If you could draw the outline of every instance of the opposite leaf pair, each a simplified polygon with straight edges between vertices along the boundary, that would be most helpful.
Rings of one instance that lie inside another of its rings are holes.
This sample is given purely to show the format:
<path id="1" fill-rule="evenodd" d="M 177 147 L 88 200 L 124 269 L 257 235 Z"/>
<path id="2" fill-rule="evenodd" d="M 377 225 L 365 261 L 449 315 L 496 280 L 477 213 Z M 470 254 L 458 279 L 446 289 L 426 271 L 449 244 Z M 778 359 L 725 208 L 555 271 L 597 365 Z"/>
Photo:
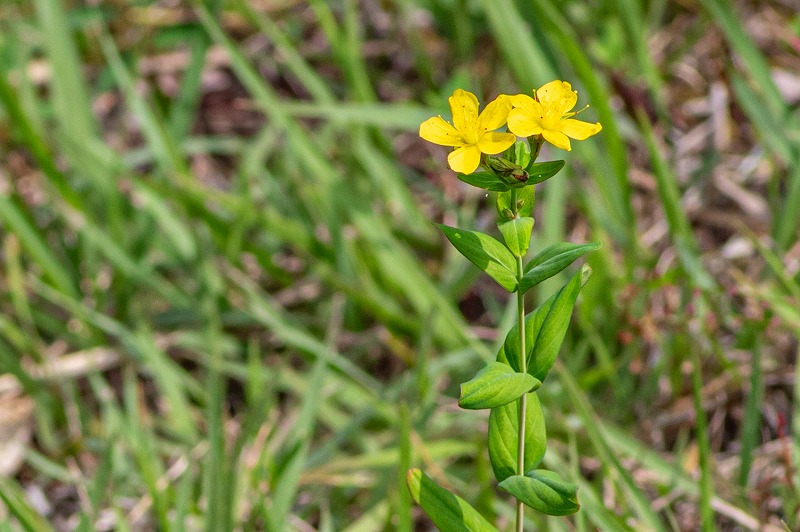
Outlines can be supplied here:
<path id="1" fill-rule="evenodd" d="M 560 272 L 585 253 L 600 248 L 600 243 L 576 244 L 565 242 L 548 247 L 533 258 L 525 267 L 523 277 L 518 282 L 515 270 L 515 256 L 524 256 L 523 246 L 527 251 L 527 246 L 520 243 L 516 253 L 511 247 L 515 247 L 514 241 L 503 231 L 506 246 L 489 235 L 477 231 L 465 230 L 439 224 L 438 226 L 457 250 L 472 263 L 489 275 L 510 293 L 520 290 L 524 293 L 534 286 Z M 509 221 L 517 220 L 525 218 L 515 218 Z"/>

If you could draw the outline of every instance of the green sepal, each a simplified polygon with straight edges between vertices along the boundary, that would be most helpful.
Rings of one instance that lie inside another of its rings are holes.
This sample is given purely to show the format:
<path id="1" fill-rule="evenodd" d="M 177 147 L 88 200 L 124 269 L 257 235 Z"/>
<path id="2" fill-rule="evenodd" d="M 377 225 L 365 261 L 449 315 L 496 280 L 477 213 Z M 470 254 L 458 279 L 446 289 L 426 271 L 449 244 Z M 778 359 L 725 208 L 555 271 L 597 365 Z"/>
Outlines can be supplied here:
<path id="1" fill-rule="evenodd" d="M 504 238 L 507 248 L 516 256 L 523 257 L 527 251 L 530 244 L 532 231 L 534 226 L 534 219 L 530 217 L 519 217 L 499 223 L 499 228 Z"/>
<path id="2" fill-rule="evenodd" d="M 497 211 L 501 221 L 515 218 L 516 217 L 533 217 L 533 213 L 535 204 L 535 190 L 533 186 L 527 186 L 520 189 L 499 193 L 496 201 Z M 516 209 L 513 208 L 512 201 L 514 192 L 516 192 Z M 516 216 L 513 214 L 516 210 Z"/>
<path id="3" fill-rule="evenodd" d="M 510 403 L 526 393 L 538 389 L 542 383 L 529 374 L 516 372 L 508 365 L 500 362 L 489 362 L 481 368 L 474 378 L 467 382 L 461 384 L 461 392 L 459 402 L 460 407 L 473 410 L 494 408 Z"/>
<path id="4" fill-rule="evenodd" d="M 565 242 L 550 246 L 535 256 L 525 267 L 525 273 L 520 283 L 520 289 L 524 292 L 543 281 L 557 274 L 585 253 L 599 249 L 602 245 L 598 242 L 579 245 Z"/>
<path id="5" fill-rule="evenodd" d="M 496 175 L 490 172 L 477 172 L 479 173 L 465 174 L 458 173 L 457 176 L 459 180 L 473 186 L 489 191 L 502 192 L 507 191 L 511 188 L 507 184 Z"/>
<path id="6" fill-rule="evenodd" d="M 496 478 L 500 482 L 517 473 L 517 460 L 519 425 L 519 410 L 517 402 L 512 402 L 501 407 L 493 408 L 490 413 L 488 429 L 488 449 L 492 468 Z M 534 469 L 541 463 L 546 451 L 546 430 L 544 417 L 539 399 L 537 394 L 531 393 L 526 396 L 526 414 L 524 467 L 526 471 Z"/>
<path id="7" fill-rule="evenodd" d="M 441 530 L 451 532 L 497 532 L 496 528 L 492 525 L 466 501 L 439 485 L 417 468 L 413 468 L 408 471 L 406 478 L 407 484 L 412 497 L 420 506 L 436 526 Z"/>
<path id="8" fill-rule="evenodd" d="M 475 231 L 464 230 L 443 225 L 437 224 L 448 239 L 459 252 L 474 264 L 493 278 L 504 288 L 510 292 L 514 292 L 517 288 L 516 267 L 516 259 L 508 249 L 500 242 L 488 235 Z"/>
<path id="9" fill-rule="evenodd" d="M 529 373 L 541 381 L 545 379 L 551 368 L 559 351 L 568 327 L 577 296 L 591 269 L 586 266 L 574 275 L 561 289 L 533 311 L 526 316 L 525 324 L 527 355 L 527 368 Z M 509 332 L 498 356 L 498 360 L 505 361 L 517 372 L 521 368 L 518 338 L 518 327 L 516 324 Z"/>
<path id="10" fill-rule="evenodd" d="M 499 484 L 500 487 L 530 507 L 545 514 L 555 516 L 563 516 L 573 514 L 579 510 L 580 506 L 577 500 L 577 493 L 578 487 L 574 484 L 563 481 L 556 473 L 545 470 L 536 470 L 527 472 L 524 476 L 520 475 L 510 476 Z"/>
<path id="11" fill-rule="evenodd" d="M 565 160 L 557 160 L 553 161 L 534 163 L 530 164 L 526 169 L 528 176 L 527 185 L 532 185 L 540 183 L 554 176 L 565 166 Z"/>

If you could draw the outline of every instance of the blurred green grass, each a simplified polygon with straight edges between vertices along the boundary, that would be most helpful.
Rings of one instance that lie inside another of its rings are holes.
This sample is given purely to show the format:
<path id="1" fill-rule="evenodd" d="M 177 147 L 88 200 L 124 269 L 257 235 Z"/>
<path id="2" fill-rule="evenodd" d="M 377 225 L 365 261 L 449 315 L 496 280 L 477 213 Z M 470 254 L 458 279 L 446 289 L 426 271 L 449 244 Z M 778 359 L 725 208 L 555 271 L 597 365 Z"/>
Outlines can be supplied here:
<path id="1" fill-rule="evenodd" d="M 552 385 L 542 391 L 551 434 L 546 463 L 577 481 L 584 510 L 571 520 L 530 517 L 532 526 L 557 530 L 721 529 L 798 526 L 800 438 L 796 339 L 800 330 L 798 102 L 785 98 L 775 78 L 798 64 L 799 18 L 781 3 L 557 2 L 443 0 L 165 3 L 146 1 L 92 4 L 62 0 L 8 1 L 0 5 L 0 368 L 7 379 L 0 402 L 9 414 L 19 404 L 24 415 L 0 417 L 0 441 L 17 441 L 25 452 L 0 484 L 3 530 L 413 530 L 427 527 L 404 488 L 404 471 L 417 464 L 501 523 L 509 523 L 512 509 L 490 488 L 481 415 L 455 409 L 456 386 L 494 353 L 513 317 L 513 304 L 445 245 L 430 222 L 458 220 L 462 226 L 489 227 L 493 216 L 482 195 L 466 188 L 444 169 L 444 154 L 415 138 L 419 121 L 447 111 L 445 98 L 458 86 L 483 96 L 528 91 L 555 77 L 572 81 L 604 133 L 574 149 L 566 171 L 539 193 L 534 252 L 558 240 L 605 242 L 589 260 L 595 275 L 585 288 Z M 533 295 L 546 298 L 557 279 Z M 776 19 L 782 31 L 764 33 Z M 721 86 L 723 105 L 712 97 Z"/>

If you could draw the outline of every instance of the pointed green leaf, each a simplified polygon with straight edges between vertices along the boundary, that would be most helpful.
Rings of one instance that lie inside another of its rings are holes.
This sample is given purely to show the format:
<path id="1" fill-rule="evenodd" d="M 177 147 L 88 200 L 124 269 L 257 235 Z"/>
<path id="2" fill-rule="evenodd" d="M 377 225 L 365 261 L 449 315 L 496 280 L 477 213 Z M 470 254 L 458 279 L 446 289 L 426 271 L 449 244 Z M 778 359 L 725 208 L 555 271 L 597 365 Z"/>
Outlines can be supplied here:
<path id="1" fill-rule="evenodd" d="M 516 192 L 517 204 L 517 217 L 532 217 L 535 203 L 535 188 L 532 186 L 525 186 L 525 187 L 507 191 L 499 194 L 496 201 L 498 213 L 501 219 L 514 219 L 513 210 L 512 199 L 514 192 Z"/>
<path id="2" fill-rule="evenodd" d="M 518 403 L 512 402 L 501 407 L 493 408 L 490 413 L 488 434 L 489 438 L 488 450 L 494 474 L 498 481 L 502 481 L 516 473 L 517 462 L 519 414 Z M 524 463 L 525 470 L 531 470 L 538 466 L 544 456 L 546 449 L 546 431 L 545 422 L 539 399 L 537 394 L 531 393 L 526 396 L 526 418 L 525 437 L 526 441 Z"/>
<path id="3" fill-rule="evenodd" d="M 499 407 L 514 401 L 524 394 L 537 389 L 542 384 L 529 374 L 516 372 L 506 364 L 499 362 L 489 362 L 469 381 L 462 384 L 459 406 L 466 409 L 483 409 Z"/>
<path id="4" fill-rule="evenodd" d="M 437 484 L 420 470 L 415 468 L 409 470 L 407 474 L 407 484 L 411 495 L 440 530 L 450 532 L 497 532 L 496 528 L 464 500 Z"/>
<path id="5" fill-rule="evenodd" d="M 531 349 L 528 360 L 528 372 L 541 381 L 547 376 L 557 356 L 569 325 L 576 300 L 579 292 L 590 269 L 584 268 L 575 274 L 572 278 L 553 298 L 553 302 L 546 314 L 540 312 L 534 321 L 534 340 L 531 344 Z"/>
<path id="6" fill-rule="evenodd" d="M 528 249 L 530 243 L 532 230 L 534 225 L 534 219 L 530 217 L 513 218 L 498 225 L 504 239 L 507 247 L 513 254 L 520 257 L 524 256 Z"/>
<path id="7" fill-rule="evenodd" d="M 458 251 L 474 264 L 493 278 L 504 288 L 510 292 L 514 292 L 517 288 L 516 271 L 516 260 L 509 250 L 501 243 L 492 237 L 479 232 L 459 229 L 439 224 L 437 225 Z"/>
<path id="8" fill-rule="evenodd" d="M 509 186 L 494 174 L 489 172 L 477 172 L 479 173 L 467 174 L 458 173 L 457 176 L 459 180 L 473 186 L 490 191 L 503 192 L 509 190 Z"/>
<path id="9" fill-rule="evenodd" d="M 545 470 L 535 470 L 527 473 L 523 476 L 519 475 L 512 476 L 499 483 L 500 487 L 514 496 L 528 506 L 547 515 L 562 516 L 573 514 L 580 509 L 577 499 L 577 486 L 562 480 L 556 473 Z"/>
<path id="10" fill-rule="evenodd" d="M 565 242 L 553 245 L 541 252 L 528 263 L 525 268 L 525 274 L 520 284 L 520 289 L 524 292 L 543 281 L 557 274 L 578 258 L 587 252 L 599 249 L 601 245 L 599 242 L 590 243 L 581 245 Z"/>
<path id="11" fill-rule="evenodd" d="M 528 372 L 541 381 L 546 377 L 555 360 L 567 330 L 576 299 L 589 267 L 585 267 L 577 273 L 555 294 L 526 316 L 525 325 L 526 330 L 527 362 Z M 519 371 L 520 363 L 518 336 L 518 328 L 515 324 L 509 332 L 498 356 L 498 361 L 506 361 L 514 370 Z"/>
<path id="12" fill-rule="evenodd" d="M 540 183 L 557 174 L 565 165 L 565 161 L 561 160 L 554 161 L 535 163 L 531 164 L 527 169 L 528 175 L 528 179 L 527 184 L 530 185 Z"/>

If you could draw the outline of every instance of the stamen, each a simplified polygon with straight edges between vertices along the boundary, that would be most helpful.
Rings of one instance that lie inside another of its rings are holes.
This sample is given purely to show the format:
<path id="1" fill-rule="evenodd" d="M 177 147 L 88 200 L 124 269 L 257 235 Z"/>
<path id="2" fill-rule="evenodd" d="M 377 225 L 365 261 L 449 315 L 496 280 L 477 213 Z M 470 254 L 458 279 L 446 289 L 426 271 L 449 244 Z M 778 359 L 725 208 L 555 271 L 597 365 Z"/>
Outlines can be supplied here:
<path id="1" fill-rule="evenodd" d="M 562 116 L 562 120 L 563 119 L 569 118 L 578 114 L 590 107 L 588 103 L 585 107 L 579 110 L 574 112 L 566 113 Z"/>

